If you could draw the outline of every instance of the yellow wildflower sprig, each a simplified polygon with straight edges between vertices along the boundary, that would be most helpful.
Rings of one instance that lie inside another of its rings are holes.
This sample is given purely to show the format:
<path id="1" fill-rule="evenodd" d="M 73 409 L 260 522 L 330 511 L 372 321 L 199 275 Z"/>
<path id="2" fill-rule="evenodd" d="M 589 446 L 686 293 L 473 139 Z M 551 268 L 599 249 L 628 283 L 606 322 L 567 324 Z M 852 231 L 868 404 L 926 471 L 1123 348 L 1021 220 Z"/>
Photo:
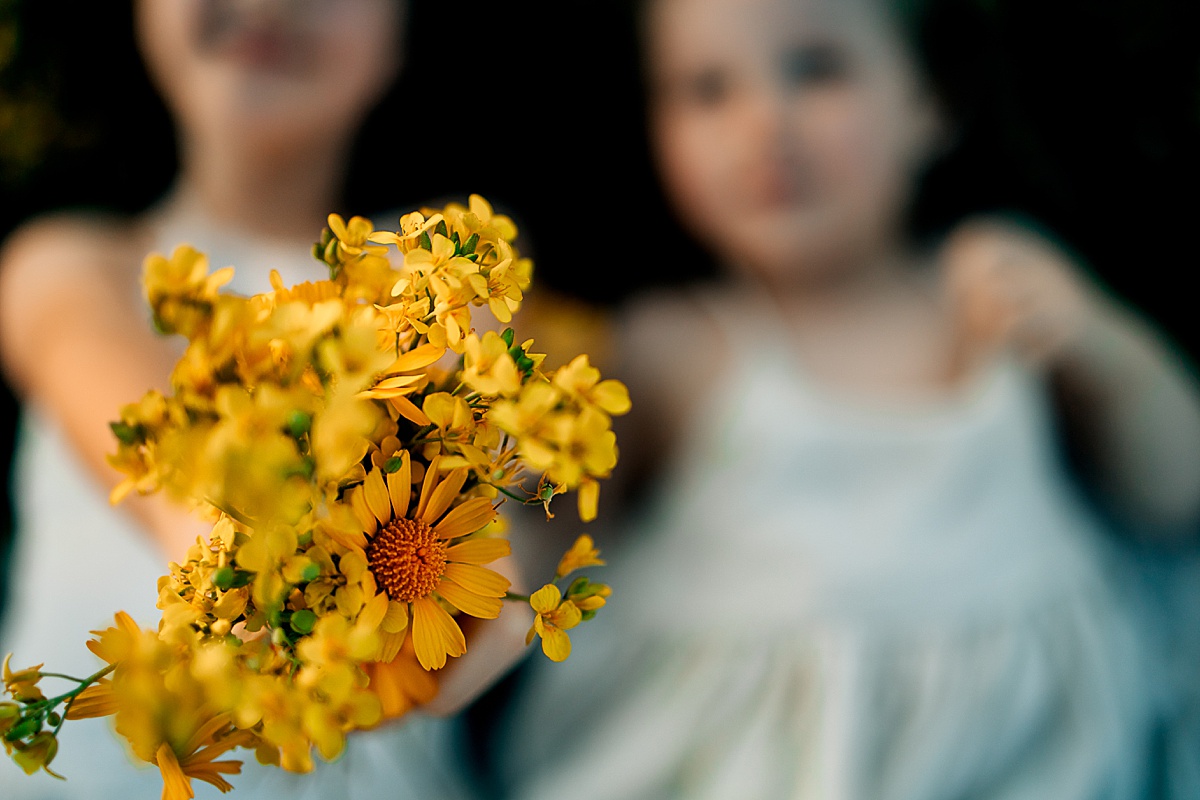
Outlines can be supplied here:
<path id="1" fill-rule="evenodd" d="M 604 563 L 586 535 L 564 557 L 553 582 L 530 598 L 514 595 L 494 564 L 512 553 L 498 509 L 507 500 L 546 505 L 562 492 L 577 491 L 581 518 L 594 517 L 598 485 L 617 461 L 611 418 L 628 410 L 628 394 L 617 381 L 603 381 L 584 356 L 554 372 L 542 371 L 544 357 L 510 328 L 476 332 L 473 315 L 483 309 L 504 325 L 518 312 L 532 267 L 514 248 L 516 227 L 476 195 L 466 204 L 404 214 L 396 231 L 379 231 L 365 218 L 331 215 L 313 254 L 329 267 L 330 280 L 287 286 L 272 272 L 269 290 L 247 298 L 223 292 L 229 269 L 209 274 L 204 256 L 187 246 L 146 260 L 145 284 L 158 328 L 189 339 L 166 393 L 151 392 L 123 408 L 112 429 L 118 445 L 109 462 L 126 477 L 111 494 L 114 503 L 131 493 L 167 492 L 213 525 L 158 582 L 159 626 L 143 631 L 123 612 L 87 646 L 109 665 L 57 699 L 40 697 L 41 667 L 4 674 L 13 703 L 0 703 L 0 726 L 9 753 L 25 767 L 44 768 L 53 760 L 63 718 L 112 715 L 137 757 L 162 771 L 165 798 L 190 798 L 194 779 L 228 790 L 241 762 L 222 758 L 233 749 L 253 749 L 259 761 L 300 773 L 312 769 L 315 757 L 336 759 L 350 734 L 401 715 L 438 694 L 437 671 L 469 647 L 462 617 L 495 618 L 507 599 L 533 603 L 545 652 L 560 660 L 570 651 L 565 632 L 593 615 L 611 592 L 583 577 L 564 583 L 575 570 Z"/>
<path id="2" fill-rule="evenodd" d="M 0 701 L 0 738 L 7 754 L 29 775 L 41 769 L 55 778 L 64 779 L 48 767 L 58 752 L 57 735 L 66 719 L 81 717 L 72 712 L 85 693 L 103 680 L 114 668 L 110 665 L 85 678 L 81 678 L 43 671 L 42 664 L 14 671 L 10 669 L 11 653 L 4 658 L 2 670 L 4 692 L 13 701 Z M 75 682 L 75 688 L 49 698 L 44 695 L 39 685 L 42 678 L 55 678 Z M 89 700 L 83 699 L 80 707 L 86 706 Z"/>
<path id="3" fill-rule="evenodd" d="M 583 533 L 560 560 L 554 581 L 546 584 L 529 596 L 509 594 L 507 599 L 527 602 L 535 613 L 534 621 L 526 636 L 526 645 L 531 644 L 535 637 L 540 637 L 543 653 L 554 662 L 562 661 L 570 656 L 571 644 L 567 631 L 594 617 L 598 609 L 604 606 L 612 592 L 608 585 L 591 582 L 587 577 L 579 576 L 572 581 L 564 593 L 557 583 L 577 570 L 590 566 L 604 565 L 591 537 Z"/>

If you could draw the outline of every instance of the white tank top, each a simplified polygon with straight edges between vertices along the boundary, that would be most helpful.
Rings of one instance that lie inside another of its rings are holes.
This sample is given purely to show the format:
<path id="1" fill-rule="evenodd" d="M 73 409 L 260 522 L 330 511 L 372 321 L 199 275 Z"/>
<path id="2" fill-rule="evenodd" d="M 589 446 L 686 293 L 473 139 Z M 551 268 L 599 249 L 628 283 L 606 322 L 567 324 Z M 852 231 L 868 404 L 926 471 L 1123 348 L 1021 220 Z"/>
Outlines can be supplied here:
<path id="1" fill-rule="evenodd" d="M 739 325 L 724 324 L 738 367 L 723 377 L 684 425 L 683 447 L 643 516 L 632 523 L 602 577 L 615 588 L 609 605 L 578 629 L 573 655 L 563 664 L 536 662 L 513 715 L 508 760 L 514 796 L 526 800 L 622 798 L 626 800 L 890 800 L 1141 797 L 1155 700 L 1130 617 L 1109 592 L 1102 532 L 1060 466 L 1041 382 L 1014 363 L 1000 362 L 945 399 L 908 407 L 873 408 L 815 385 L 767 336 L 749 337 Z"/>

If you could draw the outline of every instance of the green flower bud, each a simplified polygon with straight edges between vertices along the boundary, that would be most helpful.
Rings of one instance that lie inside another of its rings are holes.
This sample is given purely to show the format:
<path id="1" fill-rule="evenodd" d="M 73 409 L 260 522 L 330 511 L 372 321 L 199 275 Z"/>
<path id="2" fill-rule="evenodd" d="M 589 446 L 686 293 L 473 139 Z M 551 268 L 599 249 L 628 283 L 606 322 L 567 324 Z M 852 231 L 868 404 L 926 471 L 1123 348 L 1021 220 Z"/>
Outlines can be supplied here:
<path id="1" fill-rule="evenodd" d="M 294 410 L 289 415 L 287 421 L 287 426 L 290 433 L 294 438 L 299 438 L 310 431 L 312 420 L 312 416 L 303 411 L 299 410 Z"/>
<path id="2" fill-rule="evenodd" d="M 235 576 L 234 569 L 228 566 L 224 566 L 216 570 L 213 574 L 212 580 L 214 585 L 219 589 L 223 591 L 228 590 L 232 588 Z"/>
<path id="3" fill-rule="evenodd" d="M 293 613 L 290 622 L 292 629 L 301 634 L 307 634 L 311 632 L 317 620 L 316 614 L 310 610 L 306 609 L 302 609 Z"/>

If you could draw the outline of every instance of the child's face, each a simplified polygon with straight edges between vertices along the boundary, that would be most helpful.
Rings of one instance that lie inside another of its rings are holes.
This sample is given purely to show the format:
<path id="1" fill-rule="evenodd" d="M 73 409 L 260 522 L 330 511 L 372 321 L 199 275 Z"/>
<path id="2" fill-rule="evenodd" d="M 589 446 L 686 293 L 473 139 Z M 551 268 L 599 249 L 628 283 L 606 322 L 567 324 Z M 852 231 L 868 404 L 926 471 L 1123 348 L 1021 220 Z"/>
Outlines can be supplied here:
<path id="1" fill-rule="evenodd" d="M 652 134 L 665 187 L 687 225 L 725 260 L 777 283 L 831 278 L 843 265 L 876 255 L 895 243 L 916 172 L 928 157 L 941 129 L 936 106 L 924 91 L 915 66 L 876 0 L 653 0 L 647 21 Z"/>
<path id="2" fill-rule="evenodd" d="M 243 145 L 286 148 L 289 144 L 327 136 L 332 143 L 352 132 L 394 78 L 400 62 L 398 46 L 403 10 L 402 0 L 138 0 L 136 10 L 139 43 L 148 67 L 185 135 L 234 137 Z"/>

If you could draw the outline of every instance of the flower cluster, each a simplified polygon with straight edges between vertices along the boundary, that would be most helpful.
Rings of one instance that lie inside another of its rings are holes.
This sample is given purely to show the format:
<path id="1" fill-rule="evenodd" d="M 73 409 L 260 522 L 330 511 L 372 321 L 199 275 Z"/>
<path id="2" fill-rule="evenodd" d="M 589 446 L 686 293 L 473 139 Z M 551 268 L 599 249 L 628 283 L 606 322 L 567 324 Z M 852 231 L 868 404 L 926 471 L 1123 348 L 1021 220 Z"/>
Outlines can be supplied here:
<path id="1" fill-rule="evenodd" d="M 124 476 L 111 499 L 163 490 L 211 522 L 212 528 L 158 583 L 159 630 L 142 631 L 123 613 L 88 646 L 109 665 L 55 698 L 41 695 L 41 666 L 3 674 L 10 702 L 0 703 L 0 729 L 6 749 L 29 772 L 50 767 L 63 719 L 110 714 L 138 757 L 160 767 L 166 799 L 192 797 L 192 778 L 226 789 L 241 763 L 217 758 L 235 748 L 252 748 L 260 761 L 301 773 L 313 768 L 313 749 L 326 760 L 338 756 L 349 733 L 397 717 L 437 695 L 436 671 L 469 647 L 460 618 L 495 619 L 507 598 L 530 603 L 546 654 L 559 661 L 570 651 L 565 632 L 604 604 L 609 588 L 578 577 L 564 594 L 552 583 L 528 598 L 509 593 L 509 580 L 492 567 L 511 552 L 498 509 L 507 500 L 547 505 L 555 495 L 576 490 L 581 520 L 594 518 L 599 484 L 617 462 L 611 419 L 630 408 L 624 385 L 601 377 L 584 356 L 549 374 L 529 341 L 518 342 L 511 328 L 476 330 L 472 314 L 485 307 L 501 326 L 512 321 L 530 281 L 531 265 L 514 250 L 515 226 L 476 195 L 467 204 L 406 214 L 395 231 L 376 231 L 367 219 L 332 216 L 313 254 L 330 267 L 330 280 L 287 286 L 272 272 L 271 290 L 248 298 L 221 291 L 233 269 L 209 272 L 205 256 L 188 246 L 146 258 L 144 282 L 157 327 L 190 341 L 172 373 L 170 397 L 154 391 L 124 408 L 112 428 L 119 446 L 110 461 Z M 556 581 L 579 568 L 601 564 L 590 538 L 582 536 L 560 565 Z"/>

